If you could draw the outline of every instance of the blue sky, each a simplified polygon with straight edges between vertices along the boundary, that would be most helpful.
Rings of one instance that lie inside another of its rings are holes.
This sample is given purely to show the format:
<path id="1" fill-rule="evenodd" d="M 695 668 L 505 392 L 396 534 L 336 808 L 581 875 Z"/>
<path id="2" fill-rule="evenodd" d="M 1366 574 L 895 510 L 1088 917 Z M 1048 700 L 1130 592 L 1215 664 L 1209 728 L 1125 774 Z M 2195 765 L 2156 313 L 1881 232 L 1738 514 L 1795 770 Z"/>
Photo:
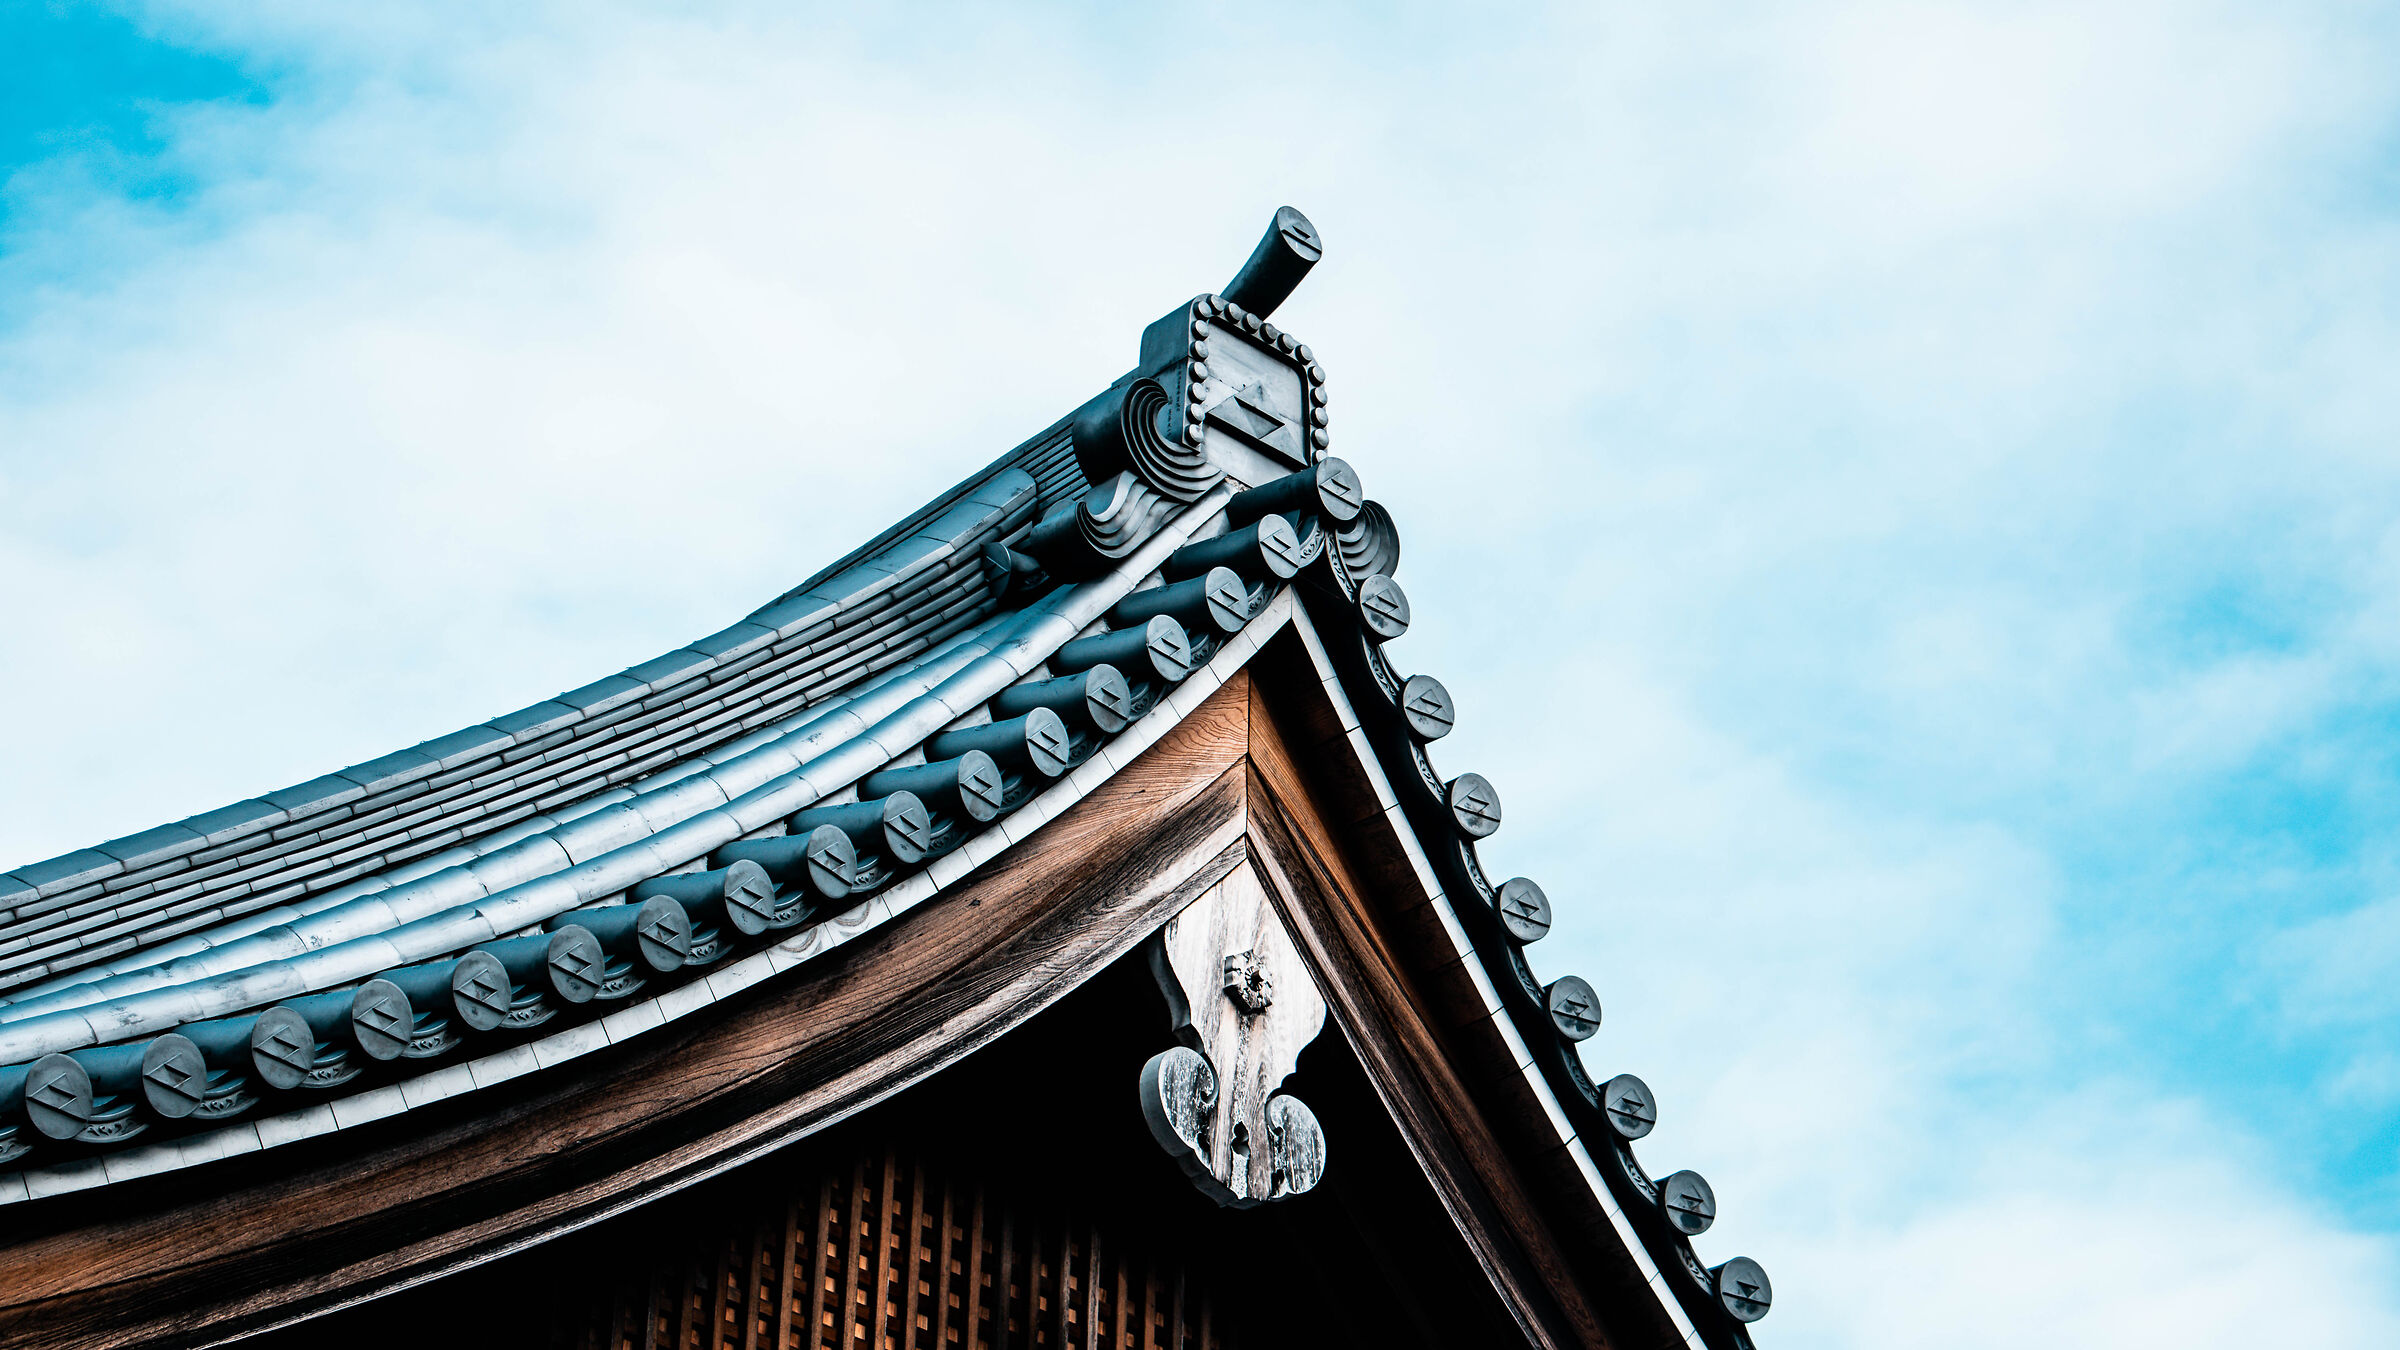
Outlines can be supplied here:
<path id="1" fill-rule="evenodd" d="M 1542 879 L 1564 914 L 1537 967 L 1590 977 L 1608 1008 L 1591 1067 L 1642 1072 L 1665 1102 L 1647 1160 L 1708 1173 L 1724 1205 L 1704 1255 L 1754 1254 L 1778 1277 L 1771 1346 L 2400 1344 L 2400 498 L 2400 24 L 2368 6 L 1838 4 L 1455 12 L 1211 7 L 1154 20 L 1084 7 L 941 7 L 884 19 L 742 7 L 18 7 L 0 11 L 0 691 L 0 856 L 31 860 L 308 777 L 531 701 L 713 631 L 1112 379 L 1158 311 L 1224 280 L 1278 202 L 1310 212 L 1329 255 L 1283 317 L 1326 356 L 1342 452 L 1399 518 L 1418 623 L 1394 657 L 1444 679 L 1463 707 L 1441 764 L 1493 778 L 1510 812 L 1486 865 Z"/>

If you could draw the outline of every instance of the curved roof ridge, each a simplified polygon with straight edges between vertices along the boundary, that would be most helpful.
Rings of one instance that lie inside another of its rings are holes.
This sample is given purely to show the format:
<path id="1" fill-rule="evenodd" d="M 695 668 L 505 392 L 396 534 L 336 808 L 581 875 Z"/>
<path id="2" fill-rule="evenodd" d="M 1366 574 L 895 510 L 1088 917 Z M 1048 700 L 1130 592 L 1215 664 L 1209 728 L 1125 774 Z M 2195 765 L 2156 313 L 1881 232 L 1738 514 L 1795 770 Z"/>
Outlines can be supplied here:
<path id="1" fill-rule="evenodd" d="M 1690 1170 L 1655 1179 L 1634 1155 L 1659 1118 L 1657 1097 L 1631 1073 L 1595 1083 L 1581 1049 L 1601 1028 L 1598 991 L 1571 973 L 1544 983 L 1524 950 L 1551 928 L 1549 900 L 1525 877 L 1494 885 L 1477 850 L 1501 825 L 1500 794 L 1477 773 L 1443 776 L 1428 750 L 1458 715 L 1437 679 L 1399 676 L 1382 645 L 1410 627 L 1395 525 L 1328 449 L 1324 368 L 1265 317 L 1298 276 L 1254 277 L 1280 237 L 1318 248 L 1304 217 L 1286 207 L 1228 295 L 1197 297 L 1144 330 L 1140 365 L 1102 395 L 747 620 L 662 660 L 705 657 L 730 679 L 806 687 L 682 749 L 602 777 L 569 765 L 578 736 L 691 672 L 632 670 L 530 710 L 493 761 L 578 785 L 481 832 L 256 901 L 254 909 L 148 948 L 135 969 L 44 991 L 0 1015 L 0 1165 L 33 1161 L 0 1177 L 0 1204 L 96 1187 L 346 1129 L 620 1044 L 881 925 L 974 871 L 1141 754 L 1282 628 L 1293 635 L 1274 663 L 1325 690 L 1310 712 L 1379 870 L 1369 880 L 1419 946 L 1455 1024 L 1498 1039 L 1474 1046 L 1538 1156 L 1572 1196 L 1588 1195 L 1633 1264 L 1624 1290 L 1656 1302 L 1671 1341 L 1744 1350 L 1773 1296 L 1762 1268 L 1743 1256 L 1709 1267 L 1691 1245 L 1715 1220 L 1714 1193 Z M 892 802 L 908 794 L 860 778 L 924 758 L 927 737 L 999 715 L 1002 690 L 1047 670 L 1097 670 L 1067 641 L 1106 626 L 1083 646 L 1154 662 L 1159 682 L 1120 700 L 1125 719 L 1023 779 L 987 780 L 993 814 L 963 804 L 967 756 L 906 773 L 950 779 L 942 842 L 895 868 L 858 851 L 830 884 L 792 881 L 794 907 L 701 946 L 695 922 L 731 919 L 738 868 L 764 869 L 724 845 L 783 832 L 793 812 L 862 795 Z M 107 881 L 49 875 L 32 909 L 0 882 L 0 986 L 34 961 L 23 933 L 88 924 L 88 886 L 134 890 L 141 867 L 114 855 Z M 1208 531 L 1304 502 L 1290 546 L 1220 582 Z M 500 1019 L 464 1036 L 416 1021 L 415 986 L 446 981 L 458 1017 L 463 951 L 498 973 L 471 998 Z M 553 929 L 540 986 L 515 991 L 494 942 L 539 925 Z M 681 949 L 611 975 L 595 930 Z M 706 864 L 716 895 L 642 889 L 643 904 L 611 905 L 637 883 Z M 387 758 L 395 785 L 430 778 L 431 743 Z M 1171 611 L 1210 628 L 1198 641 L 1156 636 Z M 635 930 L 653 903 L 681 929 Z M 1210 573 L 1124 599 L 1197 563 Z"/>
<path id="2" fill-rule="evenodd" d="M 1052 652 L 1102 615 L 1218 511 L 1231 493 L 1221 485 L 1164 523 L 1115 567 L 1098 578 L 1054 591 L 994 630 L 998 642 L 846 739 L 735 791 L 708 772 L 668 786 L 654 816 L 625 801 L 573 823 L 594 847 L 582 857 L 549 833 L 530 837 L 502 852 L 524 851 L 513 862 L 558 861 L 564 864 L 486 888 L 469 865 L 353 901 L 365 916 L 380 908 L 392 922 L 324 941 L 293 952 L 254 936 L 181 962 L 190 976 L 90 1004 L 34 1014 L 0 1025 L 0 1064 L 140 1036 L 372 977 L 378 970 L 435 957 L 515 932 L 677 867 L 844 788 L 1040 666 Z M 406 889 L 424 898 L 405 915 L 392 907 Z M 741 757 L 776 755 L 781 742 Z M 860 717 L 854 705 L 845 705 L 834 718 Z"/>
<path id="3" fill-rule="evenodd" d="M 242 925 L 191 936 L 189 948 L 110 971 L 106 976 L 41 990 L 0 1010 L 0 1025 L 48 1012 L 88 1006 L 111 997 L 205 977 L 223 970 L 222 955 L 234 942 L 282 929 L 289 949 L 272 955 L 295 958 L 338 938 L 339 929 L 311 925 L 308 920 L 342 921 L 337 912 L 357 902 L 389 899 L 388 893 L 458 868 L 473 871 L 474 865 L 538 836 L 555 837 L 562 828 L 717 767 L 722 767 L 803 733 L 819 735 L 818 727 L 862 701 L 906 687 L 909 677 L 945 662 L 967 644 L 1013 617 L 1000 614 L 946 641 L 941 647 L 883 673 L 866 686 L 646 778 L 563 807 L 546 827 L 516 828 L 495 836 L 314 898 L 316 904 L 247 916 Z M 218 962 L 192 965 L 193 959 L 214 952 Z"/>
<path id="4" fill-rule="evenodd" d="M 1037 437 L 863 549 L 724 630 L 550 700 L 296 786 L 27 867 L 0 878 L 0 984 L 56 988 L 95 963 L 296 899 L 319 895 L 649 772 L 833 693 L 990 615 L 1000 601 L 980 556 L 985 545 L 1021 536 L 1041 505 L 1042 481 L 1009 461 L 1028 459 L 1057 478 L 1052 451 Z"/>
<path id="5" fill-rule="evenodd" d="M 757 749 L 829 717 L 848 702 L 873 695 L 887 684 L 929 664 L 1008 617 L 998 614 L 881 673 L 864 684 L 644 777 L 523 820 L 440 853 L 417 859 L 334 890 L 247 915 L 138 953 L 124 961 L 101 964 L 22 990 L 14 1002 L 0 1002 L 0 1024 L 59 1007 L 83 1006 L 89 999 L 66 1003 L 52 1001 L 53 996 L 158 967 L 244 937 L 485 857 L 536 834 L 543 833 Z"/>
<path id="6" fill-rule="evenodd" d="M 1010 842 L 1025 839 L 1132 761 L 1249 661 L 1268 634 L 1292 620 L 1297 608 L 1288 587 L 1257 604 L 1241 634 L 1210 645 L 1214 654 L 1092 753 L 1076 770 L 1050 781 L 1027 801 L 942 858 L 859 898 L 856 903 L 713 967 L 689 983 L 670 984 L 665 992 L 615 1006 L 584 1004 L 603 1015 L 557 1027 L 545 1023 L 533 1039 L 468 1040 L 480 1053 L 398 1061 L 414 1073 L 346 1094 L 269 1094 L 287 1109 L 202 1123 L 201 1132 L 148 1138 L 98 1155 L 43 1159 L 23 1170 L 0 1170 L 0 1205 L 98 1187 L 331 1134 L 593 1053 L 720 1003 L 763 979 L 857 939 L 975 873 L 977 865 Z M 24 1157 L 0 1136 L 0 1168 Z"/>

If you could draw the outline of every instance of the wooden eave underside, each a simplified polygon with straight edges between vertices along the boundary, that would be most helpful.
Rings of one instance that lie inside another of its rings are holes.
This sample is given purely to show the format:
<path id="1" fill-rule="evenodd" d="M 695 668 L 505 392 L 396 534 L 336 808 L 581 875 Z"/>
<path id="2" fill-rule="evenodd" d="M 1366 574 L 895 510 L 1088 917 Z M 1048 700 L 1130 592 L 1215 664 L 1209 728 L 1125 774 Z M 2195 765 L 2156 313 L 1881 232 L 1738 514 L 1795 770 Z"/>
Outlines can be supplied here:
<path id="1" fill-rule="evenodd" d="M 1323 984 L 1337 1025 L 1529 1345 L 1684 1345 L 1560 1140 L 1432 905 L 1295 631 L 1288 629 L 1169 733 L 1073 807 L 917 912 L 700 1015 L 588 1058 L 317 1143 L 19 1209 L 4 1255 L 10 1278 L 0 1296 L 0 1347 L 213 1343 L 331 1309 L 490 1259 L 686 1186 L 834 1123 L 932 1074 L 1032 1016 L 1117 958 L 1246 858 L 1266 883 Z"/>

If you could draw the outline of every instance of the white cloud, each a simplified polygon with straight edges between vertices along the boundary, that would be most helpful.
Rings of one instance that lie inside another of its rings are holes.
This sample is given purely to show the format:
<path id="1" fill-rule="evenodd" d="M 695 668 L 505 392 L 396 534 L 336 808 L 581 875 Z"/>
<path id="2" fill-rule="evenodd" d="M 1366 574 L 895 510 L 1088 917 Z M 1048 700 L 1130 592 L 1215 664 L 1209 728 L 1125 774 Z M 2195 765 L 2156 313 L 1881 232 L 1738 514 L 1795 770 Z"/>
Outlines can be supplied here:
<path id="1" fill-rule="evenodd" d="M 2400 1014 L 2400 984 L 2392 976 L 2400 967 L 2400 896 L 2382 898 L 2358 908 L 2305 923 L 2273 935 L 2261 948 L 2262 966 L 2277 978 L 2283 1015 L 2301 1025 L 2332 1022 L 2389 1023 Z"/>
<path id="2" fill-rule="evenodd" d="M 2055 1141 L 2033 1131 L 1972 1194 L 1893 1231 L 1850 1232 L 1820 1246 L 1795 1241 L 1795 1292 L 1784 1299 L 1822 1301 L 1839 1343 L 1865 1348 L 1923 1345 L 1928 1328 L 1940 1328 L 1943 1344 L 1964 1347 L 2247 1347 L 2269 1334 L 2279 1343 L 2360 1347 L 2391 1344 L 2400 1326 L 2383 1296 L 2395 1277 L 2388 1243 L 2327 1228 L 2323 1214 L 2298 1204 L 2275 1179 L 2215 1159 L 2214 1140 L 2198 1140 L 2199 1156 L 2149 1145 L 2142 1132 L 2156 1125 L 2137 1104 L 2084 1101 L 2090 1112 L 2066 1140 Z"/>
<path id="3" fill-rule="evenodd" d="M 574 686 L 734 619 L 1079 401 L 1129 363 L 1141 324 L 1234 267 L 1277 201 L 1309 209 L 1331 250 L 1288 314 L 1332 368 L 1337 444 L 1400 517 L 1419 628 L 1393 654 L 1448 681 L 1465 715 L 1439 760 L 1492 775 L 1510 811 L 1486 865 L 1541 878 L 1565 916 L 1535 964 L 1593 976 L 1609 1006 L 1593 1067 L 1643 1072 L 1666 1101 L 1647 1159 L 1709 1173 L 1727 1214 L 1702 1251 L 1761 1257 L 1780 1287 L 1769 1344 L 2387 1342 L 2400 1301 L 2390 1236 L 2343 1217 L 2320 1173 L 2273 1159 L 2297 1127 L 2187 1103 L 2228 1087 L 2170 1066 L 2186 1048 L 2114 1002 L 2123 932 L 2190 914 L 2159 874 L 2094 879 L 2077 829 L 2174 854 L 2179 804 L 2235 773 L 2313 754 L 2364 780 L 2333 727 L 2390 690 L 2394 399 L 2389 216 L 2343 194 L 2391 121 L 2390 34 L 2296 12 L 1852 4 L 1810 13 L 1565 11 L 1519 26 L 1424 10 L 1391 27 L 1234 9 L 1165 26 L 967 11 L 847 29 L 765 9 L 715 19 L 637 9 L 161 12 L 167 31 L 215 34 L 316 73 L 281 107 L 189 116 L 177 145 L 212 185 L 179 214 L 59 199 L 46 208 L 80 258 L 0 338 L 1 662 L 0 853 L 37 857 L 294 781 Z M 2379 967 L 2359 917 L 2281 939 L 2263 975 L 2324 993 L 2288 1034 L 2326 1036 L 2355 1097 L 2392 1075 L 2349 1043 Z M 2280 650 L 2181 650 L 2196 594 L 2253 576 L 2294 620 Z M 2186 965 L 2156 979 L 2213 1009 L 2215 970 Z M 2256 938 L 2267 917 L 2207 911 L 2183 924 Z M 37 230 L 17 266 L 69 256 Z M 2237 857 L 2211 894 L 2258 886 Z"/>

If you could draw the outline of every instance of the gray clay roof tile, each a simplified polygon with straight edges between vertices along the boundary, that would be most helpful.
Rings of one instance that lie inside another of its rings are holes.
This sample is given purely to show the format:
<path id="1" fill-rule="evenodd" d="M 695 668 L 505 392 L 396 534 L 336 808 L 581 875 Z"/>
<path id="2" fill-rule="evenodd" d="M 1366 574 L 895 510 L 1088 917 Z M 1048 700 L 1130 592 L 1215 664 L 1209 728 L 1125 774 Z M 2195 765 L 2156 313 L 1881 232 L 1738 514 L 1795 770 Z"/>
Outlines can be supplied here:
<path id="1" fill-rule="evenodd" d="M 691 648 L 682 648 L 628 668 L 624 673 L 626 677 L 640 682 L 653 691 L 665 691 L 705 673 L 716 664 L 713 658 Z"/>
<path id="2" fill-rule="evenodd" d="M 479 725 L 420 743 L 415 749 L 436 761 L 444 772 L 469 762 L 493 754 L 513 743 L 509 734 L 489 725 Z"/>
<path id="3" fill-rule="evenodd" d="M 773 628 L 745 619 L 689 644 L 689 649 L 723 662 L 755 653 L 779 636 Z"/>
<path id="4" fill-rule="evenodd" d="M 631 702 L 647 692 L 647 683 L 621 674 L 605 677 L 577 689 L 560 694 L 553 701 L 581 710 L 587 717 L 593 717 Z"/>
<path id="5" fill-rule="evenodd" d="M 337 774 L 330 774 L 265 795 L 263 800 L 288 811 L 295 820 L 305 816 L 337 807 L 364 795 L 366 790 L 354 781 Z"/>
<path id="6" fill-rule="evenodd" d="M 122 861 L 90 849 L 82 849 L 68 854 L 17 868 L 12 875 L 35 886 L 45 896 L 108 877 L 124 870 Z"/>
<path id="7" fill-rule="evenodd" d="M 288 815 L 282 808 L 260 799 L 250 799 L 187 818 L 180 823 L 201 837 L 204 847 L 212 847 L 261 830 L 283 821 Z"/>
<path id="8" fill-rule="evenodd" d="M 487 725 L 509 734 L 520 748 L 529 741 L 540 739 L 581 720 L 584 715 L 582 710 L 554 700 L 550 700 L 491 719 Z"/>
<path id="9" fill-rule="evenodd" d="M 439 760 L 419 749 L 412 748 L 398 751 L 343 770 L 341 776 L 358 784 L 369 793 L 376 793 L 429 776 L 440 768 Z"/>

